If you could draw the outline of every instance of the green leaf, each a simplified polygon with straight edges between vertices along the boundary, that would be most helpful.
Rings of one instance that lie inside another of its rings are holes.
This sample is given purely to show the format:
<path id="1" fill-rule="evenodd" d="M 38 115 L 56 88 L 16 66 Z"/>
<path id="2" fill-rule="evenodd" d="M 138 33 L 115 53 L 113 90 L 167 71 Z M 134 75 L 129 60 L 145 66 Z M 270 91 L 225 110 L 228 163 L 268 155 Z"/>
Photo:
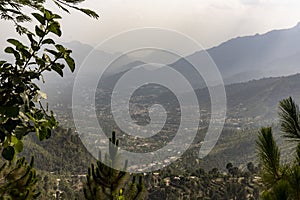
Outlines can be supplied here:
<path id="1" fill-rule="evenodd" d="M 44 15 L 47 20 L 51 20 L 52 18 L 52 12 L 48 10 L 45 9 L 44 11 Z"/>
<path id="2" fill-rule="evenodd" d="M 20 48 L 20 52 L 23 53 L 21 54 L 27 58 L 27 59 L 31 57 L 31 53 L 30 55 L 29 51 L 25 50 L 27 49 L 22 48 L 21 50 Z"/>
<path id="3" fill-rule="evenodd" d="M 53 50 L 49 49 L 46 49 L 44 50 L 50 53 L 56 57 L 58 57 L 59 54 L 60 53 Z"/>
<path id="4" fill-rule="evenodd" d="M 17 40 L 15 39 L 9 39 L 6 41 L 12 44 L 17 47 L 20 46 L 25 46 Z"/>
<path id="5" fill-rule="evenodd" d="M 56 63 L 52 65 L 51 69 L 52 69 L 58 73 L 62 78 L 63 76 L 63 72 L 61 66 L 61 64 L 57 63 Z"/>
<path id="6" fill-rule="evenodd" d="M 43 128 L 42 126 L 42 130 L 40 130 L 39 138 L 40 140 L 41 141 L 45 139 L 49 139 L 51 136 L 51 129 L 44 126 Z"/>
<path id="7" fill-rule="evenodd" d="M 33 34 L 32 33 L 28 33 L 27 36 L 31 43 L 36 43 L 37 45 L 37 43 L 33 38 Z"/>
<path id="8" fill-rule="evenodd" d="M 34 128 L 36 134 L 40 141 L 40 131 L 39 130 L 35 125 Z"/>
<path id="9" fill-rule="evenodd" d="M 15 129 L 17 124 L 17 120 L 13 120 L 10 118 L 8 119 L 7 120 L 3 127 L 8 133 L 10 133 Z"/>
<path id="10" fill-rule="evenodd" d="M 67 9 L 57 2 L 55 0 L 54 2 L 57 6 L 63 10 L 68 13 L 70 13 Z"/>
<path id="11" fill-rule="evenodd" d="M 46 19 L 41 15 L 38 13 L 32 13 L 32 14 L 42 25 L 46 25 L 45 24 Z"/>
<path id="12" fill-rule="evenodd" d="M 59 52 L 64 53 L 65 53 L 66 50 L 62 45 L 58 44 L 54 46 L 56 47 L 56 48 Z"/>
<path id="13" fill-rule="evenodd" d="M 89 16 L 93 18 L 98 19 L 99 17 L 99 15 L 95 12 L 91 10 L 87 9 L 80 8 L 79 10 Z"/>
<path id="14" fill-rule="evenodd" d="M 4 148 L 2 152 L 2 157 L 5 159 L 10 161 L 13 160 L 15 153 L 15 151 L 13 147 L 9 146 L 8 146 Z"/>
<path id="15" fill-rule="evenodd" d="M 6 47 L 4 51 L 7 53 L 12 53 L 12 54 L 16 51 L 11 47 Z"/>
<path id="16" fill-rule="evenodd" d="M 17 137 L 13 136 L 11 137 L 11 141 L 14 145 L 18 143 L 18 141 L 19 141 Z"/>
<path id="17" fill-rule="evenodd" d="M 61 16 L 57 15 L 58 14 L 53 14 L 52 17 L 52 19 L 61 19 Z"/>
<path id="18" fill-rule="evenodd" d="M 51 39 L 49 38 L 44 40 L 43 39 L 42 44 L 55 44 L 55 42 Z"/>
<path id="19" fill-rule="evenodd" d="M 68 55 L 64 57 L 65 60 L 69 67 L 72 73 L 73 71 L 74 73 L 75 67 L 75 62 L 73 58 L 72 58 Z"/>
<path id="20" fill-rule="evenodd" d="M 42 68 L 46 66 L 46 62 L 42 59 L 38 57 L 35 58 L 36 64 L 40 66 L 40 68 Z"/>
<path id="21" fill-rule="evenodd" d="M 59 36 L 59 38 L 62 34 L 61 30 L 60 29 L 60 24 L 57 22 L 55 21 L 51 23 L 48 28 L 49 31 Z"/>
<path id="22" fill-rule="evenodd" d="M 15 151 L 19 153 L 22 152 L 23 148 L 23 142 L 20 140 L 18 140 L 18 141 L 14 146 Z"/>
<path id="23" fill-rule="evenodd" d="M 40 37 L 44 37 L 45 35 L 44 31 L 37 26 L 35 26 L 35 30 L 36 34 Z"/>
<path id="24" fill-rule="evenodd" d="M 39 51 L 40 48 L 38 44 L 36 43 L 31 43 L 31 46 L 34 51 Z"/>

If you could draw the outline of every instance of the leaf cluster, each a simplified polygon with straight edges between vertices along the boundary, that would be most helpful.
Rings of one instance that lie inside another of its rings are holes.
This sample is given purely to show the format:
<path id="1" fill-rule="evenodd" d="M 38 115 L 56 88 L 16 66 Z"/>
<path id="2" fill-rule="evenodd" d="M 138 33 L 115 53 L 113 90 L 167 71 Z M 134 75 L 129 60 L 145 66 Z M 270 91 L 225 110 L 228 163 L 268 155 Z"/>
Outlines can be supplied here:
<path id="1" fill-rule="evenodd" d="M 2 156 L 8 160 L 12 160 L 15 156 L 17 152 L 21 152 L 23 148 L 22 138 L 30 132 L 35 132 L 38 138 L 42 140 L 49 138 L 52 130 L 56 127 L 58 123 L 54 116 L 53 112 L 43 107 L 41 99 L 46 98 L 46 94 L 42 92 L 35 82 L 43 79 L 43 73 L 47 71 L 54 71 L 63 77 L 63 70 L 66 64 L 73 73 L 76 64 L 71 56 L 72 51 L 57 43 L 49 36 L 53 35 L 61 36 L 60 23 L 56 20 L 62 18 L 48 10 L 45 9 L 37 13 L 31 15 L 37 20 L 39 25 L 36 25 L 34 32 L 27 32 L 28 45 L 24 44 L 18 40 L 14 39 L 8 39 L 7 42 L 11 44 L 3 50 L 14 57 L 15 62 L 11 63 L 6 61 L 0 61 L 0 142 L 2 149 Z"/>
<path id="2" fill-rule="evenodd" d="M 26 27 L 22 26 L 21 22 L 31 21 L 32 17 L 23 12 L 23 7 L 28 7 L 34 10 L 38 10 L 40 11 L 45 9 L 44 6 L 45 0 L 0 0 L 0 19 L 9 20 L 14 22 L 16 29 L 16 31 L 20 34 L 27 33 L 28 31 Z M 89 9 L 83 8 L 78 7 L 77 4 L 85 0 L 52 0 L 58 7 L 68 13 L 69 13 L 69 8 L 78 10 L 93 18 L 99 18 L 98 14 L 93 11 Z"/>

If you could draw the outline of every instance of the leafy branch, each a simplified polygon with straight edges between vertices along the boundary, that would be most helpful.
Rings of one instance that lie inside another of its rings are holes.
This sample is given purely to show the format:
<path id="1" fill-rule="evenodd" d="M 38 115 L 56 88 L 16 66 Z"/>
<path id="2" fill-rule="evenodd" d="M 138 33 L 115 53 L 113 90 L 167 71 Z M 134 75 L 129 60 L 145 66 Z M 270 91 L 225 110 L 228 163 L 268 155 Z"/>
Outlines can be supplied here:
<path id="1" fill-rule="evenodd" d="M 31 17 L 22 12 L 23 7 L 28 7 L 34 10 L 38 10 L 41 11 L 45 9 L 43 5 L 45 2 L 45 0 L 0 0 L 0 19 L 8 20 L 13 21 L 14 24 L 16 28 L 16 31 L 20 34 L 27 33 L 28 29 L 20 24 L 23 22 L 30 21 L 31 21 Z M 78 7 L 77 4 L 82 2 L 85 0 L 52 0 L 58 7 L 68 13 L 70 11 L 66 8 L 69 8 L 77 10 L 93 18 L 98 19 L 99 15 L 93 11 L 89 9 L 83 8 Z"/>
<path id="2" fill-rule="evenodd" d="M 66 64 L 72 72 L 75 70 L 75 63 L 71 55 L 72 51 L 66 48 L 62 45 L 56 43 L 49 35 L 53 34 L 60 37 L 62 33 L 60 27 L 60 23 L 56 20 L 61 18 L 58 14 L 53 14 L 50 10 L 43 9 L 38 13 L 32 13 L 32 15 L 40 24 L 35 26 L 34 33 L 28 31 L 26 34 L 29 41 L 29 45 L 25 45 L 16 39 L 10 39 L 6 40 L 12 45 L 3 50 L 7 53 L 12 55 L 15 61 L 14 64 L 4 61 L 0 61 L 0 139 L 0 143 L 3 148 L 2 155 L 5 159 L 10 160 L 14 159 L 16 153 L 21 152 L 23 148 L 22 138 L 30 132 L 35 132 L 40 141 L 51 137 L 51 131 L 59 124 L 54 116 L 52 111 L 45 110 L 40 100 L 47 97 L 33 81 L 42 79 L 44 71 L 54 71 L 63 77 L 63 70 Z M 40 103 L 40 108 L 35 107 L 36 103 Z"/>

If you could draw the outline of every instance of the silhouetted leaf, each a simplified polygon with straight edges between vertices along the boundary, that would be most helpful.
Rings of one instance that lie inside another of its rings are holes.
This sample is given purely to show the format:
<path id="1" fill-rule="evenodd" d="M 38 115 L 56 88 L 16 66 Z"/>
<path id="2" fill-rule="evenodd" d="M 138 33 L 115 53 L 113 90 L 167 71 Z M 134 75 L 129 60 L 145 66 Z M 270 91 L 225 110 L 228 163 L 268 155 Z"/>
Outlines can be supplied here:
<path id="1" fill-rule="evenodd" d="M 55 44 L 55 42 L 51 39 L 49 38 L 44 40 L 43 39 L 42 44 Z"/>
<path id="2" fill-rule="evenodd" d="M 3 158 L 10 161 L 11 160 L 13 160 L 15 153 L 15 151 L 13 147 L 9 146 L 8 146 L 4 148 L 2 152 L 2 154 Z"/>
<path id="3" fill-rule="evenodd" d="M 14 53 L 15 50 L 11 47 L 6 47 L 4 51 L 7 53 Z"/>
<path id="4" fill-rule="evenodd" d="M 35 30 L 36 34 L 40 37 L 44 37 L 45 35 L 44 31 L 42 30 L 37 26 L 35 26 Z"/>
<path id="5" fill-rule="evenodd" d="M 33 16 L 43 25 L 45 25 L 45 18 L 41 15 L 38 13 L 32 13 Z"/>
<path id="6" fill-rule="evenodd" d="M 29 53 L 30 52 L 25 49 L 20 49 L 20 51 L 22 54 L 23 55 L 28 59 L 29 57 L 30 59 L 31 54 Z"/>
<path id="7" fill-rule="evenodd" d="M 67 56 L 64 58 L 68 65 L 71 71 L 74 72 L 75 68 L 75 63 L 74 59 L 69 56 Z"/>
<path id="8" fill-rule="evenodd" d="M 61 36 L 62 33 L 60 29 L 60 24 L 57 22 L 53 22 L 49 25 L 48 29 L 49 31 L 59 36 Z"/>
<path id="9" fill-rule="evenodd" d="M 98 19 L 99 17 L 99 15 L 95 12 L 91 10 L 87 9 L 80 8 L 79 10 L 86 14 L 87 15 L 93 18 Z"/>
<path id="10" fill-rule="evenodd" d="M 54 2 L 57 6 L 63 10 L 68 13 L 70 13 L 67 9 L 57 2 L 55 0 Z"/>
<path id="11" fill-rule="evenodd" d="M 25 46 L 17 40 L 15 39 L 9 39 L 6 41 L 12 44 L 17 47 L 20 46 Z"/>
<path id="12" fill-rule="evenodd" d="M 63 76 L 63 72 L 61 67 L 59 63 L 56 63 L 52 65 L 51 69 L 52 69 L 58 73 L 62 78 Z"/>
<path id="13" fill-rule="evenodd" d="M 61 45 L 60 44 L 56 44 L 55 46 L 58 51 L 62 53 L 65 53 L 66 49 Z"/>
<path id="14" fill-rule="evenodd" d="M 61 16 L 56 14 L 53 14 L 52 17 L 52 19 L 61 19 Z"/>
<path id="15" fill-rule="evenodd" d="M 52 12 L 48 10 L 47 11 L 45 8 L 44 13 L 46 20 L 51 20 L 52 18 Z"/>
<path id="16" fill-rule="evenodd" d="M 57 52 L 53 50 L 49 49 L 46 49 L 44 50 L 50 53 L 56 57 L 58 57 L 59 52 Z"/>

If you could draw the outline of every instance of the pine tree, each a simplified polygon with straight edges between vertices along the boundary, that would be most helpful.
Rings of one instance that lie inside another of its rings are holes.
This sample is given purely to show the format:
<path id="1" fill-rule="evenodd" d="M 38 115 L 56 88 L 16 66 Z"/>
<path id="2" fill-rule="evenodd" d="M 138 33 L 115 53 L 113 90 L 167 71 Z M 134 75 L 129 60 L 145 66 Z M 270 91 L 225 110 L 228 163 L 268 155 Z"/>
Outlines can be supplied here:
<path id="1" fill-rule="evenodd" d="M 262 128 L 261 128 L 257 143 L 258 151 L 258 155 L 262 164 L 263 168 L 262 173 L 262 178 L 266 186 L 269 187 L 273 185 L 279 180 L 281 179 L 282 173 L 280 167 L 280 152 L 278 147 L 273 137 L 272 131 L 272 127 L 264 127 Z"/>
<path id="2" fill-rule="evenodd" d="M 87 200 L 99 199 L 102 200 L 125 200 L 123 199 L 133 200 L 144 199 L 145 194 L 145 190 L 143 184 L 142 176 L 141 175 L 137 181 L 136 176 L 132 176 L 132 181 L 130 181 L 130 174 L 125 171 L 127 167 L 127 161 L 124 167 L 124 171 L 120 171 L 115 169 L 119 165 L 118 160 L 119 153 L 118 152 L 119 145 L 119 141 L 116 137 L 116 133 L 112 131 L 112 136 L 109 140 L 109 151 L 108 155 L 105 155 L 105 163 L 110 163 L 109 167 L 101 162 L 101 153 L 99 153 L 99 159 L 96 163 L 96 165 L 92 164 L 88 170 L 87 179 L 84 188 L 84 195 Z"/>
<path id="3" fill-rule="evenodd" d="M 15 161 L 6 162 L 1 166 L 0 171 L 0 199 L 22 200 L 33 199 L 37 199 L 40 193 L 36 189 L 37 184 L 36 172 L 33 167 L 33 161 L 34 163 L 33 157 L 28 165 L 24 157 L 23 157 L 14 162 Z"/>
<path id="4" fill-rule="evenodd" d="M 257 144 L 258 154 L 263 167 L 262 172 L 262 180 L 265 190 L 262 194 L 262 199 L 267 200 L 271 199 L 274 200 L 285 200 L 291 199 L 300 200 L 300 131 L 300 114 L 299 109 L 291 97 L 287 99 L 282 100 L 279 104 L 279 111 L 281 130 L 284 137 L 288 139 L 289 142 L 293 143 L 297 143 L 294 163 L 290 165 L 284 165 L 280 163 L 280 151 L 273 137 L 272 131 L 272 127 L 262 128 L 259 134 Z"/>

